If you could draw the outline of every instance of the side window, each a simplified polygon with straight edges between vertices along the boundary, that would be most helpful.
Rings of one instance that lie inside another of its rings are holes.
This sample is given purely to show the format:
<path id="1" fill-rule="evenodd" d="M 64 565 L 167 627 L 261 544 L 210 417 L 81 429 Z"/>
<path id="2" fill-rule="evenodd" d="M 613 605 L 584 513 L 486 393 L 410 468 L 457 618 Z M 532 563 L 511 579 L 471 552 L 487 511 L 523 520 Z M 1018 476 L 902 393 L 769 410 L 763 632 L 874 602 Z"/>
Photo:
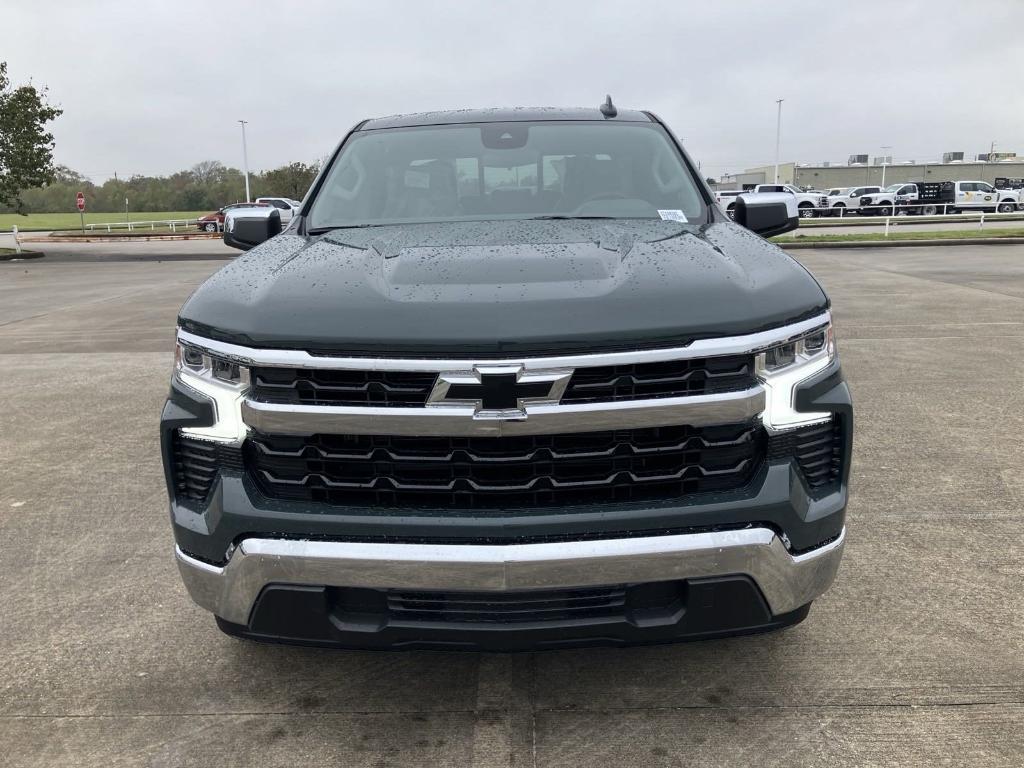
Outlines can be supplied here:
<path id="1" fill-rule="evenodd" d="M 867 188 L 856 188 L 851 192 L 851 196 L 861 196 L 867 193 Z"/>
<path id="2" fill-rule="evenodd" d="M 993 187 L 986 183 L 978 183 L 974 186 L 976 186 L 977 191 L 979 191 L 987 193 L 991 193 L 995 191 Z"/>
<path id="3" fill-rule="evenodd" d="M 977 191 L 977 185 L 973 183 L 969 182 L 960 182 L 960 191 L 966 192 L 970 192 Z"/>

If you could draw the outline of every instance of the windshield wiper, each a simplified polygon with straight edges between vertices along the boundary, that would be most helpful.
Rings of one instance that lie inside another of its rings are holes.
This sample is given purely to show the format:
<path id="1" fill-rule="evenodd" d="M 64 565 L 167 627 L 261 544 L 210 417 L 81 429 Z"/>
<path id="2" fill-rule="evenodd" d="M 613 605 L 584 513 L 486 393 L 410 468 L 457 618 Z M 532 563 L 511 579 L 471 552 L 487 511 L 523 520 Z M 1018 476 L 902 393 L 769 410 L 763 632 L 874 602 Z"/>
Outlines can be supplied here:
<path id="1" fill-rule="evenodd" d="M 390 224 L 368 223 L 364 224 L 337 225 L 313 228 L 308 230 L 307 234 L 312 236 L 324 234 L 335 230 L 346 229 L 373 228 L 373 227 L 390 226 Z"/>

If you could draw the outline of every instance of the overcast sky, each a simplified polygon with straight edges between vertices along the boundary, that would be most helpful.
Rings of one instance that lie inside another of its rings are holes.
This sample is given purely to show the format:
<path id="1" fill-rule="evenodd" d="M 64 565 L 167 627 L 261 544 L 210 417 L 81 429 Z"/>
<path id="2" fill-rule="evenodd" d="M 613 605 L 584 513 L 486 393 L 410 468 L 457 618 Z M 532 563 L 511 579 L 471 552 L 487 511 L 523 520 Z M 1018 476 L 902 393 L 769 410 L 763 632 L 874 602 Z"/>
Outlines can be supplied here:
<path id="1" fill-rule="evenodd" d="M 844 161 L 850 153 L 881 154 L 881 145 L 892 145 L 896 159 L 937 159 L 943 151 L 983 152 L 994 139 L 997 149 L 1024 151 L 1024 0 L 777 2 L 645 2 L 641 0 L 360 2 L 185 2 L 178 0 L 80 3 L 23 2 L 6 4 L 0 59 L 7 60 L 12 81 L 44 84 L 65 114 L 55 122 L 56 160 L 100 181 L 113 174 L 167 174 L 210 158 L 241 167 L 240 117 L 248 120 L 250 167 L 263 170 L 296 160 L 309 162 L 328 153 L 352 124 L 365 117 L 434 109 L 521 105 L 596 106 L 609 91 L 620 106 L 651 109 L 666 120 L 710 176 L 774 162 L 776 99 L 784 98 L 781 158 L 803 162 Z"/>

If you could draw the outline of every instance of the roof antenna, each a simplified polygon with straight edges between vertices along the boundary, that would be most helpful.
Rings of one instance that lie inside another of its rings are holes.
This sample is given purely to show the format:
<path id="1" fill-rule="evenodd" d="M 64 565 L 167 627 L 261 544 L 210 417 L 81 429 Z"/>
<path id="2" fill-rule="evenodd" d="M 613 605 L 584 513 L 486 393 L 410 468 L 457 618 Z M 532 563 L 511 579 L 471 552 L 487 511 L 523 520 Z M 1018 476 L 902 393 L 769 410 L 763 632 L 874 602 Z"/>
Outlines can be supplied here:
<path id="1" fill-rule="evenodd" d="M 605 118 L 617 117 L 617 110 L 612 101 L 612 97 L 607 94 L 606 100 L 600 107 L 600 111 Z"/>

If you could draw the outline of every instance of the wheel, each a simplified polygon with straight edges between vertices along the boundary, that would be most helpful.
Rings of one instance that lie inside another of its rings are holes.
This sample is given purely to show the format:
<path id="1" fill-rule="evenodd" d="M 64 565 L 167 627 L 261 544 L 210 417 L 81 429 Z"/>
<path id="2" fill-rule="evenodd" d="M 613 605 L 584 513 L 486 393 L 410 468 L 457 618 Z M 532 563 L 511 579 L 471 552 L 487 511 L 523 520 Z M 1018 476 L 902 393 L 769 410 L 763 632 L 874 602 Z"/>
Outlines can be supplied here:
<path id="1" fill-rule="evenodd" d="M 801 204 L 799 207 L 799 217 L 806 219 L 815 218 L 816 212 L 813 207 L 809 204 Z"/>
<path id="2" fill-rule="evenodd" d="M 846 207 L 844 203 L 838 203 L 833 206 L 832 211 L 832 216 L 845 217 L 845 209 Z"/>
<path id="3" fill-rule="evenodd" d="M 878 208 L 878 216 L 891 216 L 893 212 L 892 206 L 888 204 L 884 204 Z"/>
<path id="4" fill-rule="evenodd" d="M 1015 208 L 1016 208 L 1015 204 L 1009 201 L 1006 201 L 999 204 L 997 210 L 1001 213 L 1009 213 L 1014 212 Z"/>
<path id="5" fill-rule="evenodd" d="M 934 205 L 925 205 L 920 209 L 921 215 L 928 216 L 934 216 L 939 213 L 938 206 Z"/>
<path id="6" fill-rule="evenodd" d="M 215 232 L 219 229 L 216 222 L 207 222 L 204 226 L 204 231 L 209 232 Z"/>
<path id="7" fill-rule="evenodd" d="M 726 212 L 730 219 L 735 219 L 735 204 L 728 206 L 728 207 Z"/>
<path id="8" fill-rule="evenodd" d="M 906 209 L 898 209 L 895 215 L 898 216 L 906 216 L 910 215 L 910 212 Z"/>

